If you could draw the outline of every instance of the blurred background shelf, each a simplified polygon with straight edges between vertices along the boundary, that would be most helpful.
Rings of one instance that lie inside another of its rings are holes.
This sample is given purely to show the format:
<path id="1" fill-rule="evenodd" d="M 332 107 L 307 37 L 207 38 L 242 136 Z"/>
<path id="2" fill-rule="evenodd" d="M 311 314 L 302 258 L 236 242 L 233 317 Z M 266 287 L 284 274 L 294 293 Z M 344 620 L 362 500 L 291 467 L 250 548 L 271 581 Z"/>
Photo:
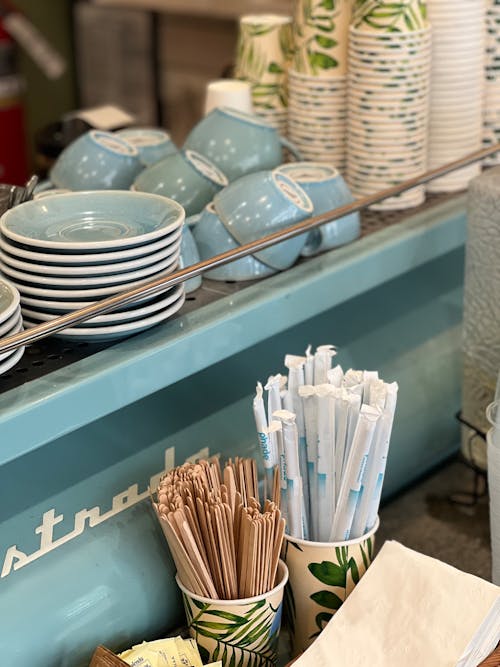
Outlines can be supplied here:
<path id="1" fill-rule="evenodd" d="M 235 19 L 244 13 L 290 13 L 292 5 L 292 0 L 232 0 L 228 3 L 224 0 L 94 0 L 95 4 L 100 6 L 129 8 L 175 14 L 204 16 L 209 17 L 230 18 Z"/>

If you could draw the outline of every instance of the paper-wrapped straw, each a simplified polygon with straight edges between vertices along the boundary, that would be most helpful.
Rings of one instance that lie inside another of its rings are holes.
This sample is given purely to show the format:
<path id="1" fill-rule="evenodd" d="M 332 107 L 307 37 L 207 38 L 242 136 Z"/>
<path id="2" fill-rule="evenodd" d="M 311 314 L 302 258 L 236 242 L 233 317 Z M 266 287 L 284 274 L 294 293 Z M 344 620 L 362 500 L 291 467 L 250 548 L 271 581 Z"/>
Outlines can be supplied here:
<path id="1" fill-rule="evenodd" d="M 287 499 L 287 510 L 288 534 L 297 538 L 304 539 L 307 530 L 306 523 L 306 518 L 303 514 L 303 486 L 300 472 L 298 442 L 298 434 L 295 422 L 295 414 L 286 410 L 281 410 L 273 413 L 273 418 L 280 421 L 282 426 L 282 438 L 286 463 Z"/>
<path id="2" fill-rule="evenodd" d="M 360 410 L 359 417 L 341 486 L 339 497 L 329 541 L 342 541 L 350 539 L 351 528 L 361 487 L 361 483 L 377 422 L 380 417 L 380 412 L 367 405 L 363 405 Z"/>
<path id="3" fill-rule="evenodd" d="M 329 536 L 335 512 L 335 399 L 334 395 L 335 389 L 329 383 L 316 386 L 318 434 L 317 483 L 319 526 L 318 538 L 322 541 L 328 541 Z"/>
<path id="4" fill-rule="evenodd" d="M 309 345 L 304 356 L 286 355 L 284 364 L 288 369 L 288 389 L 283 392 L 284 378 L 278 375 L 268 378 L 268 415 L 281 421 L 281 429 L 275 425 L 269 431 L 269 437 L 279 438 L 280 464 L 279 482 L 281 501 L 289 521 L 288 533 L 296 538 L 302 533 L 304 539 L 323 542 L 342 541 L 360 537 L 375 526 L 379 507 L 396 404 L 398 388 L 397 383 L 388 384 L 379 378 L 378 371 L 365 371 L 350 369 L 345 373 L 340 365 L 331 368 L 331 361 L 336 352 L 333 345 L 319 346 L 314 356 Z M 300 480 L 304 498 L 300 509 L 296 496 L 298 485 L 294 480 Z M 274 482 L 275 498 L 278 480 L 275 470 Z M 272 410 L 280 403 L 284 410 Z M 298 519 L 302 512 L 302 529 Z"/>
<path id="5" fill-rule="evenodd" d="M 309 345 L 306 350 L 305 353 L 306 360 L 304 368 L 305 378 L 305 385 L 314 385 L 314 356 L 311 352 L 311 346 Z"/>
<path id="6" fill-rule="evenodd" d="M 282 433 L 282 425 L 280 421 L 272 420 L 268 428 L 268 434 L 273 436 L 277 443 L 278 459 L 279 480 L 280 492 L 280 508 L 283 516 L 288 523 L 287 489 L 287 478 L 286 459 Z"/>
<path id="7" fill-rule="evenodd" d="M 296 415 L 296 423 L 298 435 L 299 458 L 300 474 L 302 479 L 303 491 L 306 500 L 305 504 L 307 516 L 309 516 L 309 490 L 307 460 L 307 448 L 305 426 L 304 412 L 302 399 L 299 395 L 299 387 L 304 386 L 305 382 L 305 374 L 304 369 L 306 358 L 293 355 L 286 355 L 284 364 L 289 370 L 288 379 L 288 396 L 289 400 L 284 407 Z"/>
<path id="8" fill-rule="evenodd" d="M 342 470 L 342 476 L 344 473 L 350 452 L 358 419 L 361 406 L 361 396 L 357 393 L 353 393 L 351 389 L 348 395 L 349 404 L 347 432 L 344 455 Z"/>
<path id="9" fill-rule="evenodd" d="M 335 500 L 337 504 L 343 471 L 348 428 L 349 412 L 350 401 L 349 400 L 349 395 L 344 387 L 338 390 L 335 400 Z"/>
<path id="10" fill-rule="evenodd" d="M 315 536 L 318 534 L 318 497 L 317 474 L 318 438 L 317 408 L 315 396 L 315 388 L 311 385 L 306 384 L 299 388 L 299 395 L 303 401 L 304 416 L 306 436 L 307 460 L 309 491 L 310 498 L 309 499 L 310 512 L 309 517 L 309 527 L 310 535 Z"/>
<path id="11" fill-rule="evenodd" d="M 256 389 L 256 394 L 253 401 L 253 409 L 260 449 L 263 461 L 265 473 L 265 486 L 264 493 L 265 497 L 271 498 L 273 486 L 274 468 L 279 463 L 278 459 L 277 444 L 275 438 L 270 439 L 268 431 L 268 426 L 264 404 L 262 383 L 258 382 Z"/>
<path id="12" fill-rule="evenodd" d="M 338 365 L 329 370 L 327 373 L 327 379 L 328 383 L 335 387 L 341 388 L 344 375 L 342 367 Z"/>
<path id="13" fill-rule="evenodd" d="M 322 384 L 328 383 L 328 372 L 331 368 L 332 358 L 337 354 L 333 345 L 323 345 L 318 347 L 314 356 L 314 385 L 318 386 Z"/>

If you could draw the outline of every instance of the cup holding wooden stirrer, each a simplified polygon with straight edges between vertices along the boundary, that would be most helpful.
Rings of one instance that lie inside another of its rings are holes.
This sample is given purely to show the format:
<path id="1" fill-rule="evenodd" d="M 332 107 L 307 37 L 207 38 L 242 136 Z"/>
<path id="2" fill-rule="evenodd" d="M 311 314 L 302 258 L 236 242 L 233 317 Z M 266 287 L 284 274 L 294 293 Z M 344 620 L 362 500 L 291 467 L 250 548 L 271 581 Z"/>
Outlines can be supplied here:
<path id="1" fill-rule="evenodd" d="M 257 659 L 264 664 L 275 664 L 284 590 L 288 577 L 287 566 L 279 560 L 283 540 L 285 523 L 276 504 L 266 500 L 263 512 L 258 501 L 258 486 L 255 461 L 251 459 L 234 459 L 221 471 L 219 461 L 201 461 L 196 464 L 186 464 L 169 472 L 160 482 L 154 506 L 177 567 L 176 580 L 182 592 L 189 630 L 198 643 L 203 659 L 208 662 L 222 659 L 223 664 L 254 665 Z"/>

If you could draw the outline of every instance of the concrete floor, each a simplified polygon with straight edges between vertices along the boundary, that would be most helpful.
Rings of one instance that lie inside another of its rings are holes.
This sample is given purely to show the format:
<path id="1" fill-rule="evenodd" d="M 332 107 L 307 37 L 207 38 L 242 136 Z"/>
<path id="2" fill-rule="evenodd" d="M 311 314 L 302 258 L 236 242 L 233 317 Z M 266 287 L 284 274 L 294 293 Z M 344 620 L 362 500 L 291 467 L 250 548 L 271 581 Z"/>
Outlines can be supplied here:
<path id="1" fill-rule="evenodd" d="M 381 524 L 377 536 L 377 549 L 388 539 L 396 540 L 410 548 L 441 560 L 466 572 L 491 580 L 491 564 L 488 498 L 485 493 L 476 503 L 469 505 L 463 504 L 470 501 L 474 486 L 474 472 L 461 462 L 454 461 L 444 466 L 400 495 L 390 500 L 382 509 L 380 514 Z M 484 479 L 479 479 L 480 489 L 484 491 Z"/>

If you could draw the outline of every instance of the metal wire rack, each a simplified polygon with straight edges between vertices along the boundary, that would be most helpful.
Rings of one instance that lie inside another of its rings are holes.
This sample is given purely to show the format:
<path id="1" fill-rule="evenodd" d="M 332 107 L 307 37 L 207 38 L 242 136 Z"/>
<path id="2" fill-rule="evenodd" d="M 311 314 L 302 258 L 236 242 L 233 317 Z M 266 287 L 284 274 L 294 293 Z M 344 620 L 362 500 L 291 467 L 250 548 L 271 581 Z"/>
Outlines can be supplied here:
<path id="1" fill-rule="evenodd" d="M 94 354 L 113 345 L 119 345 L 119 342 L 94 344 L 83 342 L 75 342 L 48 337 L 28 346 L 20 362 L 8 372 L 0 376 L 0 393 L 6 392 Z M 209 280 L 204 277 L 202 285 L 199 289 L 187 296 L 184 306 L 173 318 L 178 317 L 247 288 L 256 281 L 238 283 L 229 281 L 223 282 Z M 361 215 L 361 236 L 363 237 L 399 223 L 408 217 L 408 210 L 379 212 L 364 210 Z M 455 194 L 428 195 L 425 203 L 411 211 L 414 214 L 427 210 L 456 196 Z M 314 261 L 314 258 L 299 260 L 303 262 Z"/>

